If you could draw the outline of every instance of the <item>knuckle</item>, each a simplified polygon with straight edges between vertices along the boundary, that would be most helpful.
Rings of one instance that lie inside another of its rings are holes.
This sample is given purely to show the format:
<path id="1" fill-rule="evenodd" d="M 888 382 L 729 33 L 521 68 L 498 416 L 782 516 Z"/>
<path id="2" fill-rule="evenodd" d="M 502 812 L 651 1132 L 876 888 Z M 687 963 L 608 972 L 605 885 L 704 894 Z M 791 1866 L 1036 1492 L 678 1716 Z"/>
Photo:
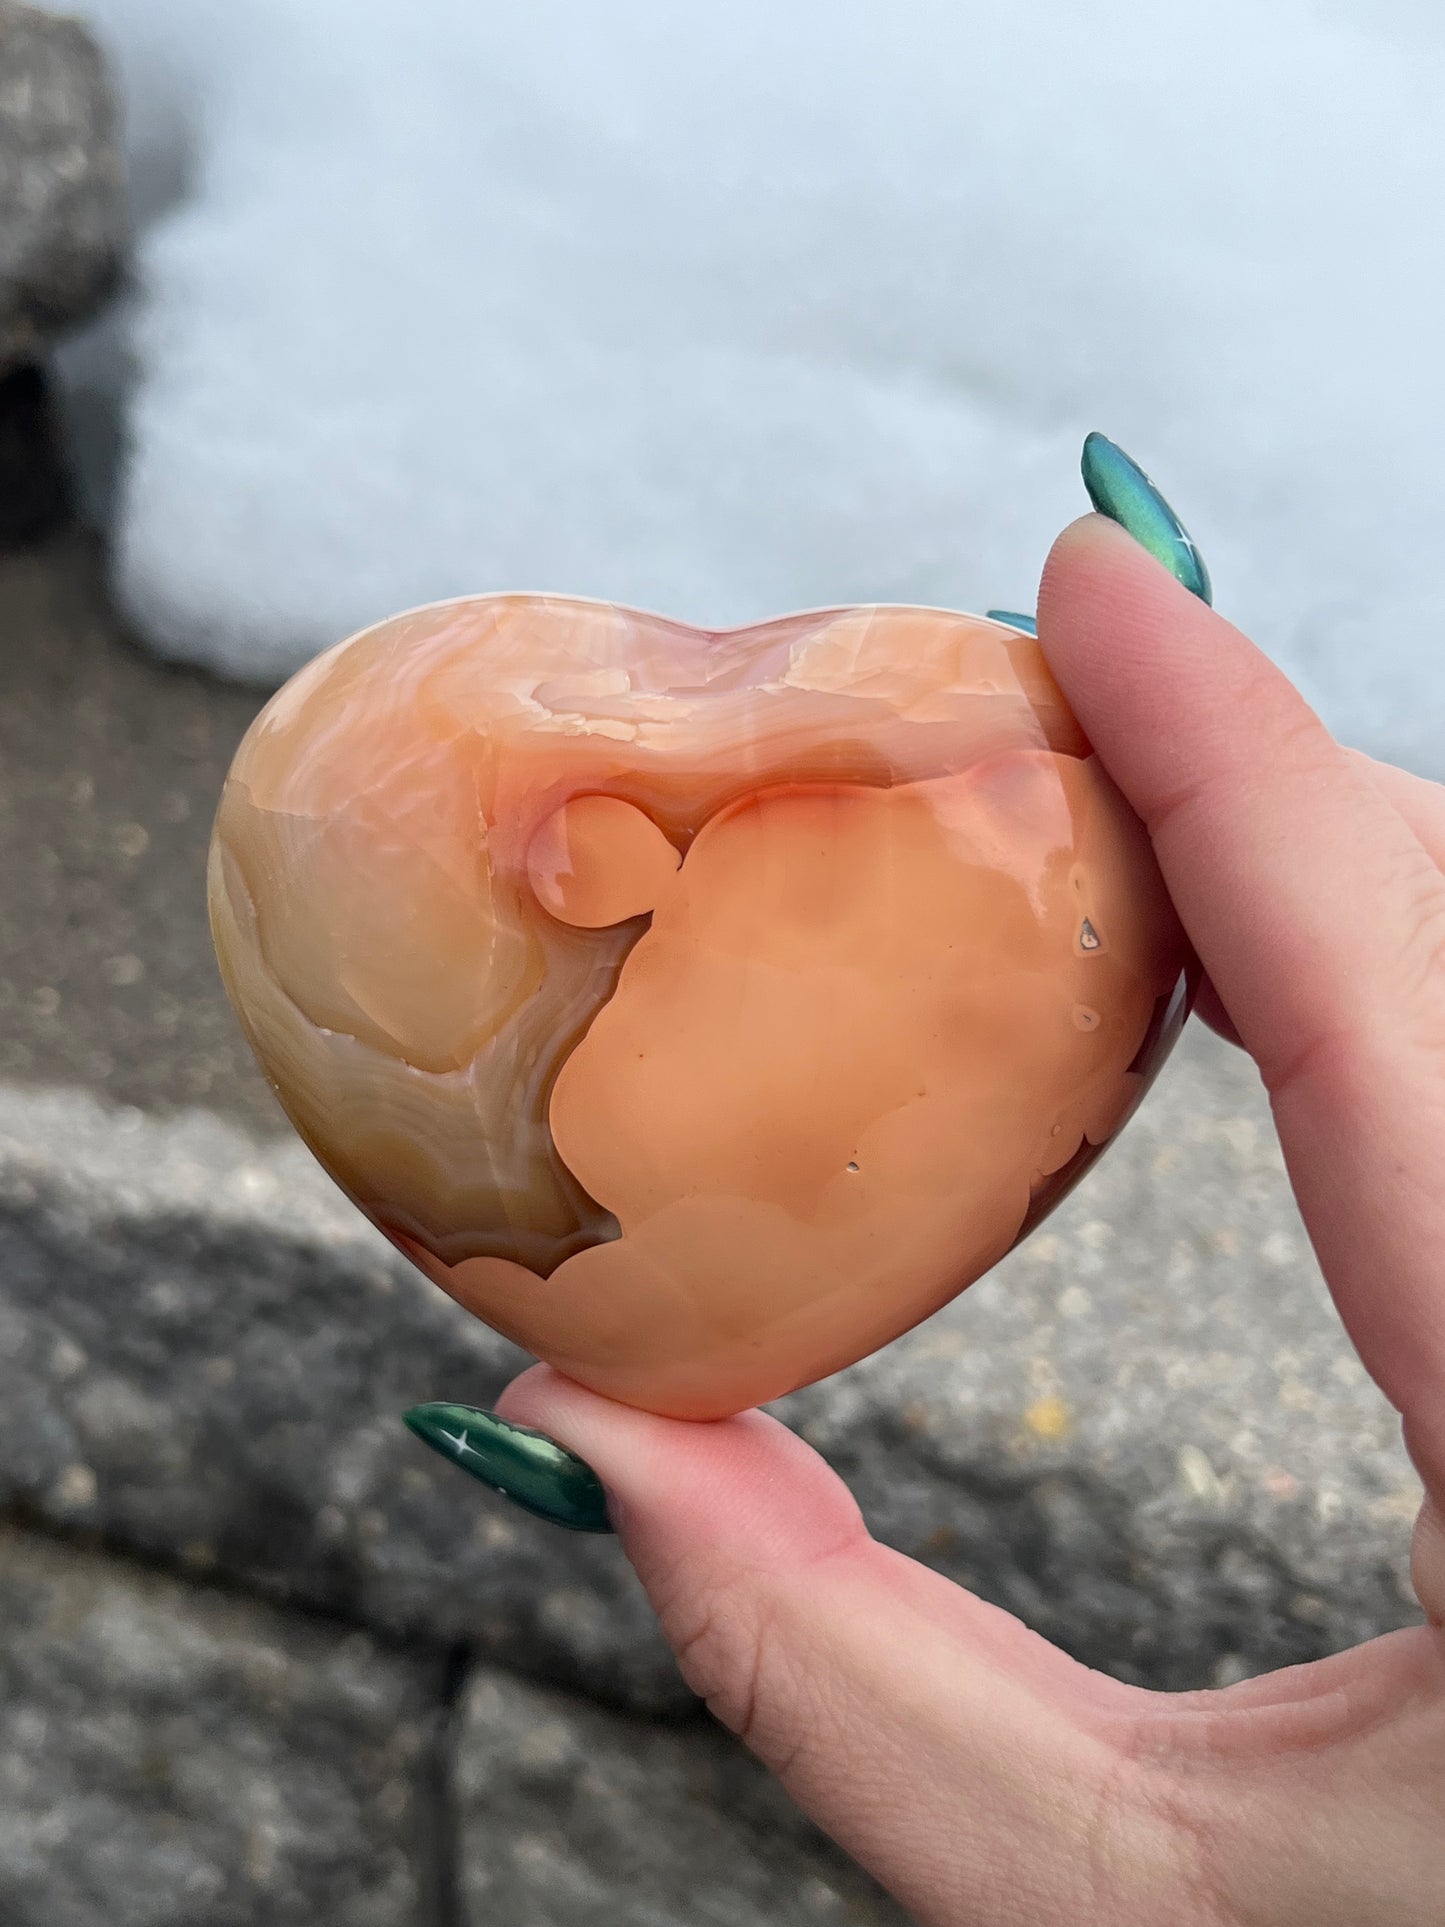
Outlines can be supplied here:
<path id="1" fill-rule="evenodd" d="M 1445 1069 L 1445 877 L 1419 850 L 1402 852 L 1379 877 L 1382 900 L 1389 904 L 1389 959 L 1367 1003 L 1359 1010 L 1337 1008 L 1277 1061 L 1266 1050 L 1258 1058 L 1271 1097 L 1277 1102 L 1294 1088 L 1308 1085 L 1341 1094 L 1373 1089 L 1379 1082 L 1382 1057 L 1398 1062 L 1403 1051 L 1409 1063 L 1433 1083 Z"/>
<path id="2" fill-rule="evenodd" d="M 1428 1027 L 1429 1038 L 1437 1047 L 1445 1047 L 1445 877 L 1422 853 L 1405 870 L 1398 883 L 1403 915 L 1402 971 L 1404 975 L 1403 991 Z"/>
<path id="3" fill-rule="evenodd" d="M 724 1580 L 704 1584 L 693 1594 L 684 1610 L 667 1629 L 684 1679 L 724 1724 L 746 1741 L 756 1722 L 766 1662 L 771 1613 L 765 1599 L 744 1581 Z"/>
<path id="4" fill-rule="evenodd" d="M 1182 1927 L 1245 1927 L 1245 1918 L 1231 1892 L 1229 1872 L 1231 1854 L 1228 1830 L 1220 1827 L 1217 1816 L 1192 1794 L 1184 1779 L 1167 1777 L 1160 1782 L 1149 1775 L 1142 1783 L 1122 1775 L 1109 1789 L 1100 1820 L 1100 1839 L 1111 1843 L 1117 1838 L 1126 1802 L 1122 1794 L 1127 1783 L 1136 1809 L 1142 1805 L 1158 1829 L 1164 1848 L 1164 1864 L 1155 1879 L 1176 1897 L 1170 1918 Z M 1107 1858 L 1097 1858 L 1092 1870 L 1105 1892 Z"/>
<path id="5" fill-rule="evenodd" d="M 849 1664 L 838 1662 L 835 1616 L 820 1606 L 820 1570 L 851 1559 L 870 1541 L 858 1506 L 843 1493 L 807 1549 L 798 1549 L 781 1565 L 765 1559 L 739 1561 L 708 1544 L 680 1551 L 663 1571 L 654 1566 L 647 1579 L 649 1594 L 686 1684 L 705 1701 L 711 1712 L 777 1774 L 786 1777 L 801 1755 L 824 1755 L 836 1750 L 849 1713 L 852 1690 Z"/>
<path id="6" fill-rule="evenodd" d="M 663 1623 L 686 1684 L 703 1699 L 714 1716 L 777 1773 L 785 1776 L 800 1748 L 801 1710 L 807 1695 L 806 1669 L 797 1664 L 788 1634 L 788 1611 L 773 1588 L 753 1574 L 705 1583 L 688 1594 L 686 1606 L 677 1606 Z"/>

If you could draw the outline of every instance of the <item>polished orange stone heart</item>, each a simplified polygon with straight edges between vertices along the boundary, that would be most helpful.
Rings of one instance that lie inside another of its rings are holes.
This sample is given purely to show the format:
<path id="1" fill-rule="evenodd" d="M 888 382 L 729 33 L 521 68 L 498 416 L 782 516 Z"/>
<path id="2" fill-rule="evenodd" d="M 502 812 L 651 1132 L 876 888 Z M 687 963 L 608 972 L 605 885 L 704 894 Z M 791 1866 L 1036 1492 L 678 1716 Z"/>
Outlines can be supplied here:
<path id="1" fill-rule="evenodd" d="M 497 1330 L 603 1394 L 679 1417 L 720 1417 L 840 1369 L 924 1318 L 993 1264 L 1058 1200 L 1120 1126 L 1183 1026 L 1194 968 L 1142 829 L 1092 754 L 1031 637 L 977 616 L 891 606 L 813 613 L 719 635 L 603 604 L 534 595 L 463 599 L 395 617 L 321 656 L 272 699 L 239 748 L 217 816 L 210 871 L 211 916 L 224 979 L 251 1042 L 294 1124 L 339 1184 L 431 1278 Z"/>

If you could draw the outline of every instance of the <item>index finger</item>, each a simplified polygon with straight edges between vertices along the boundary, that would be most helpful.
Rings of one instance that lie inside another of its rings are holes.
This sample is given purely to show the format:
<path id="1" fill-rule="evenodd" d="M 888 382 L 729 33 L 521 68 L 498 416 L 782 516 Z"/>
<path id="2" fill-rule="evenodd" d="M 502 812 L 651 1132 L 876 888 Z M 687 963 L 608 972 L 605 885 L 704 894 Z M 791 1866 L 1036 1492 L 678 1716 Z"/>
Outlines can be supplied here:
<path id="1" fill-rule="evenodd" d="M 1220 998 L 1265 1078 L 1296 1196 L 1339 1309 L 1366 1366 L 1408 1422 L 1412 1449 L 1428 1485 L 1445 1492 L 1445 1191 L 1438 1179 L 1445 1153 L 1445 877 L 1361 761 L 1337 744 L 1291 684 L 1248 639 L 1184 588 L 1113 523 L 1089 516 L 1063 533 L 1045 566 L 1038 629 L 1049 663 L 1104 763 L 1147 826 L 1172 897 Z"/>

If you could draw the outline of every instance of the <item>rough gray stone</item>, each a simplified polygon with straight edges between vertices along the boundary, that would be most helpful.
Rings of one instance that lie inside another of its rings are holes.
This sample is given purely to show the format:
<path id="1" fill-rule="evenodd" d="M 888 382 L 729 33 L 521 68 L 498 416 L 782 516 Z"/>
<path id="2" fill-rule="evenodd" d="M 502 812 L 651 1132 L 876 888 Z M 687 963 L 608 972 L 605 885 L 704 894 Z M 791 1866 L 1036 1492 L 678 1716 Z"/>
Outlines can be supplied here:
<path id="1" fill-rule="evenodd" d="M 0 1916 L 8 1927 L 174 1927 L 422 1927 L 430 1889 L 430 1845 L 423 1820 L 439 1687 L 434 1668 L 380 1651 L 365 1634 L 321 1627 L 6 1531 L 0 1537 Z"/>
<path id="2" fill-rule="evenodd" d="M 892 1348 L 781 1407 L 846 1474 L 879 1535 L 1010 1608 L 1094 1665 L 1156 1685 L 1200 1684 L 1327 1651 L 1413 1618 L 1404 1565 L 1416 1490 L 1390 1412 L 1353 1357 L 1311 1263 L 1252 1071 L 1202 1036 L 1188 1044 L 1127 1134 L 1063 1211 L 990 1278 Z M 522 1359 L 404 1267 L 293 1144 L 256 1142 L 204 1112 L 165 1121 L 106 1111 L 84 1095 L 0 1090 L 0 1490 L 45 1516 L 374 1622 L 476 1647 L 490 1656 L 642 1707 L 675 1704 L 681 1689 L 614 1543 L 564 1534 L 514 1513 L 410 1441 L 394 1415 L 422 1395 L 487 1401 Z"/>
<path id="3" fill-rule="evenodd" d="M 89 314 L 115 283 L 126 240 L 126 210 L 114 105 L 100 53 L 82 24 L 11 0 L 0 0 L 0 370 L 41 358 L 59 332 Z"/>
<path id="4" fill-rule="evenodd" d="M 739 1744 L 709 1722 L 667 1729 L 633 1720 L 481 1668 L 470 1680 L 459 1720 L 454 1784 L 459 1837 L 461 1913 L 468 1927 L 771 1927 L 786 1921 L 789 1927 L 892 1927 L 906 1918 L 880 1889 L 815 1829 Z"/>
<path id="5" fill-rule="evenodd" d="M 282 1598 L 305 1600 L 393 1631 L 476 1645 L 495 1656 L 581 1685 L 594 1681 L 638 1704 L 679 1703 L 683 1693 L 641 1593 L 614 1541 L 560 1535 L 491 1500 L 409 1437 L 400 1411 L 428 1395 L 487 1403 L 524 1360 L 405 1265 L 322 1176 L 298 1143 L 257 1143 L 202 1111 L 160 1123 L 135 1110 L 109 1114 L 86 1095 L 0 1089 L 0 1495 L 64 1526 L 86 1528 L 199 1573 L 216 1569 Z"/>

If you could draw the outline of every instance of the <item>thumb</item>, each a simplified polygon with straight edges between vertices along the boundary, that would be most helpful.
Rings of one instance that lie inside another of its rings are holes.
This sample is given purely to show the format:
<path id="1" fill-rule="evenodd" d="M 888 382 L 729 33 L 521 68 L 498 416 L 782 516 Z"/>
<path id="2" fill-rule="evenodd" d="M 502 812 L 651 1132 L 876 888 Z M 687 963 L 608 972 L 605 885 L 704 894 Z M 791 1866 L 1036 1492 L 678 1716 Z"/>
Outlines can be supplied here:
<path id="1" fill-rule="evenodd" d="M 872 1539 L 847 1488 L 809 1447 L 778 1422 L 756 1411 L 710 1424 L 660 1418 L 607 1400 L 540 1366 L 509 1386 L 498 1415 L 551 1436 L 590 1463 L 608 1492 L 610 1515 L 691 1688 L 779 1776 L 798 1803 L 922 1922 L 1041 1923 L 1089 1918 L 1098 1891 L 1137 1894 L 1138 1920 L 1157 1922 L 1161 1897 L 1181 1878 L 1179 1844 L 1153 1798 L 1140 1737 L 1150 1696 L 1085 1670 L 1013 1619 Z M 1110 1914 L 1115 1927 L 1137 1918 L 1128 1909 Z"/>

